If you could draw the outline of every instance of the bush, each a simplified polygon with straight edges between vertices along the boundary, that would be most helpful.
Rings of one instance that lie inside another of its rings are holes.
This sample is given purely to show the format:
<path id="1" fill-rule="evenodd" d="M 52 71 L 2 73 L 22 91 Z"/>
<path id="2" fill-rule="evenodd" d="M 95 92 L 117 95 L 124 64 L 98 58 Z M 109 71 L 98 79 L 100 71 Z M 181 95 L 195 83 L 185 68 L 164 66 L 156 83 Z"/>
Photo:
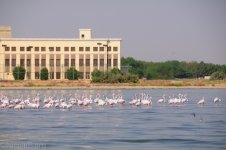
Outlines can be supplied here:
<path id="1" fill-rule="evenodd" d="M 67 69 L 66 76 L 67 74 L 67 79 L 70 80 L 78 80 L 79 74 L 79 73 L 74 67 L 70 67 L 72 68 Z"/>
<path id="2" fill-rule="evenodd" d="M 93 83 L 98 82 L 103 82 L 104 78 L 104 73 L 96 69 L 94 69 L 94 70 L 91 74 L 92 78 L 92 82 L 95 82 Z"/>
<path id="3" fill-rule="evenodd" d="M 46 68 L 42 68 L 40 71 L 40 79 L 43 80 L 48 80 L 48 69 Z"/>
<path id="4" fill-rule="evenodd" d="M 138 82 L 139 79 L 137 75 L 129 73 L 122 74 L 120 70 L 116 68 L 115 68 L 110 71 L 111 72 L 105 73 L 100 71 L 96 69 L 92 72 L 92 82 L 97 83 L 97 82 L 102 83 L 122 83 L 131 82 L 135 83 Z"/>
<path id="5" fill-rule="evenodd" d="M 128 82 L 137 83 L 139 80 L 138 76 L 134 74 L 128 73 L 126 73 L 125 76 L 125 82 Z"/>
<path id="6" fill-rule="evenodd" d="M 210 79 L 213 80 L 223 80 L 225 77 L 225 75 L 223 71 L 217 71 L 213 73 L 212 72 Z"/>
<path id="7" fill-rule="evenodd" d="M 25 68 L 21 67 L 23 66 L 17 66 L 19 67 L 15 67 L 13 70 L 13 75 L 15 80 L 24 80 L 25 76 Z"/>

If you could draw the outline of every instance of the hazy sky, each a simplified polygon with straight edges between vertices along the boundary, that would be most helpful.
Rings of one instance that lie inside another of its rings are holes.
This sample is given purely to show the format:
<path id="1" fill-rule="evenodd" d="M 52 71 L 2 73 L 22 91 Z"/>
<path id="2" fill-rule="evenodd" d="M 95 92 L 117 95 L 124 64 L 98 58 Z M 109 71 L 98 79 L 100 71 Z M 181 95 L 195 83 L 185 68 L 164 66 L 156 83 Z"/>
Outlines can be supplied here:
<path id="1" fill-rule="evenodd" d="M 13 32 L 13 37 L 20 38 L 78 38 L 78 28 L 91 28 L 93 37 L 100 38 L 122 38 L 121 52 L 122 56 L 131 56 L 137 59 L 156 62 L 157 61 L 175 60 L 186 61 L 201 61 L 222 64 L 226 64 L 226 0 L 0 0 L 0 25 L 11 25 Z"/>

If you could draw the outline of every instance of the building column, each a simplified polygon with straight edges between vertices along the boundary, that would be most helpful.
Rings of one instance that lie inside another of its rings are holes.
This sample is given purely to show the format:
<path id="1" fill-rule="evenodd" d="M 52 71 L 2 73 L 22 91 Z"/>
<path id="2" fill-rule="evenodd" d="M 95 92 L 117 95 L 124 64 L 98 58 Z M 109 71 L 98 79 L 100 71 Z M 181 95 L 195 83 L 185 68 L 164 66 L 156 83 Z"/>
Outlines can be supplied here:
<path id="1" fill-rule="evenodd" d="M 9 73 L 12 73 L 12 54 L 9 54 Z"/>
<path id="2" fill-rule="evenodd" d="M 61 54 L 60 60 L 61 58 L 60 64 L 61 70 L 60 68 L 61 72 L 61 80 L 65 79 L 65 75 L 64 74 L 65 70 L 64 61 L 65 57 L 64 59 L 64 54 Z"/>
<path id="3" fill-rule="evenodd" d="M 35 80 L 35 54 L 33 53 L 31 53 L 30 60 L 31 65 L 30 63 L 30 68 L 31 72 L 30 70 L 31 74 L 31 80 Z"/>
<path id="4" fill-rule="evenodd" d="M 108 54 L 107 50 L 107 46 L 106 48 L 106 52 L 104 49 L 104 72 L 108 71 L 107 70 L 107 66 L 108 68 L 107 63 L 108 65 L 107 61 L 108 57 L 107 59 L 107 52 Z"/>
<path id="5" fill-rule="evenodd" d="M 25 75 L 25 80 L 28 80 L 27 75 L 28 70 L 27 67 L 27 53 L 25 53 L 24 56 L 24 67 L 26 72 Z M 30 74 L 31 74 L 31 73 L 30 72 Z"/>
<path id="6" fill-rule="evenodd" d="M 16 67 L 19 66 L 20 66 L 20 54 L 17 53 L 16 56 Z"/>
<path id="7" fill-rule="evenodd" d="M 83 75 L 83 79 L 86 79 L 86 54 L 84 54 L 83 57 L 83 62 L 84 68 Z"/>
<path id="8" fill-rule="evenodd" d="M 90 54 L 90 76 L 91 78 L 91 73 L 92 73 L 94 69 L 92 68 L 94 68 L 93 65 L 93 61 L 94 57 L 93 59 L 93 54 Z"/>
<path id="9" fill-rule="evenodd" d="M 70 53 L 68 58 L 69 60 L 69 69 L 71 66 L 71 55 L 73 54 Z"/>
<path id="10" fill-rule="evenodd" d="M 111 54 L 110 53 L 111 59 L 111 69 L 115 68 L 114 67 L 114 66 L 113 62 L 114 58 L 113 56 L 115 55 Z"/>
<path id="11" fill-rule="evenodd" d="M 0 51 L 2 51 L 3 52 L 4 50 L 4 53 L 1 53 L 0 56 L 0 60 L 3 60 L 1 61 L 0 62 L 0 72 L 2 76 L 1 78 L 0 76 L 0 80 L 1 79 L 5 80 L 5 51 L 4 49 L 0 47 Z M 1 45 L 0 44 L 0 46 L 1 46 Z"/>
<path id="12" fill-rule="evenodd" d="M 79 54 L 76 53 L 75 58 L 75 66 L 77 71 L 81 71 L 79 69 Z"/>
<path id="13" fill-rule="evenodd" d="M 49 73 L 49 78 L 50 76 L 50 54 L 48 52 L 46 55 L 46 68 L 48 69 Z"/>
<path id="14" fill-rule="evenodd" d="M 53 57 L 54 61 L 53 70 L 53 74 L 54 78 L 52 79 L 56 79 L 56 54 L 54 54 L 54 59 Z"/>
<path id="15" fill-rule="evenodd" d="M 97 57 L 98 69 L 99 71 L 100 69 L 100 54 L 98 53 Z"/>

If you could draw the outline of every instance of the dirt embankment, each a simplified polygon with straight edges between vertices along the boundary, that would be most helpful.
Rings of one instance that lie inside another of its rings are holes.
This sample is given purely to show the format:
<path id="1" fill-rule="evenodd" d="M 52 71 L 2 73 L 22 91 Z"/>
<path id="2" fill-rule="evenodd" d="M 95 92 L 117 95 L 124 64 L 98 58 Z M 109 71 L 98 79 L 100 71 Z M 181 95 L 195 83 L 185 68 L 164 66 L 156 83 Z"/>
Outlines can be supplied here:
<path id="1" fill-rule="evenodd" d="M 12 87 L 19 88 L 32 88 L 30 87 L 39 88 L 46 88 L 44 87 L 53 88 L 104 88 L 155 88 L 226 88 L 226 80 L 209 80 L 189 79 L 184 79 L 182 80 L 140 80 L 139 83 L 91 83 L 90 80 L 73 80 L 75 81 L 67 80 L 45 80 L 47 81 L 39 80 L 34 80 L 16 81 L 14 80 L 10 81 L 6 81 L 0 80 L 0 87 L 1 89 L 8 88 L 14 88 Z"/>

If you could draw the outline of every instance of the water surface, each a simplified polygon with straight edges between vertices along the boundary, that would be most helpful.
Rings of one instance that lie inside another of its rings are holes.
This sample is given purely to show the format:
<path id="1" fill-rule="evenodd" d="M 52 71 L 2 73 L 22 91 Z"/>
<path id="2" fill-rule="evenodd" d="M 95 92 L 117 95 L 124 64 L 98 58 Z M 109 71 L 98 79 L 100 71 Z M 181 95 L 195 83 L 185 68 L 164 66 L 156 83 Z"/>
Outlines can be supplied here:
<path id="1" fill-rule="evenodd" d="M 124 105 L 117 105 L 113 107 L 107 106 L 100 108 L 93 105 L 87 108 L 81 108 L 75 105 L 72 110 L 49 109 L 26 109 L 18 111 L 11 109 L 8 110 L 0 109 L 0 149 L 51 149 L 55 150 L 70 149 L 161 149 L 201 149 L 205 150 L 210 149 L 226 149 L 226 89 L 125 89 L 121 90 L 1 90 L 0 92 L 8 95 L 12 97 L 18 97 L 22 95 L 32 97 L 39 93 L 42 97 L 52 95 L 61 97 L 69 95 L 78 94 L 96 95 L 98 93 L 103 94 L 110 97 L 114 93 L 122 94 L 127 103 Z M 177 106 L 171 106 L 167 104 L 156 104 L 157 99 L 161 98 L 163 94 L 170 95 L 177 95 L 178 93 L 187 94 L 189 101 L 185 104 Z M 149 107 L 135 107 L 128 104 L 135 93 L 143 93 L 150 94 L 153 98 L 153 105 Z M 202 98 L 204 95 L 206 103 L 203 107 L 197 105 L 198 100 Z M 219 103 L 214 105 L 213 100 L 217 96 L 223 100 Z"/>

